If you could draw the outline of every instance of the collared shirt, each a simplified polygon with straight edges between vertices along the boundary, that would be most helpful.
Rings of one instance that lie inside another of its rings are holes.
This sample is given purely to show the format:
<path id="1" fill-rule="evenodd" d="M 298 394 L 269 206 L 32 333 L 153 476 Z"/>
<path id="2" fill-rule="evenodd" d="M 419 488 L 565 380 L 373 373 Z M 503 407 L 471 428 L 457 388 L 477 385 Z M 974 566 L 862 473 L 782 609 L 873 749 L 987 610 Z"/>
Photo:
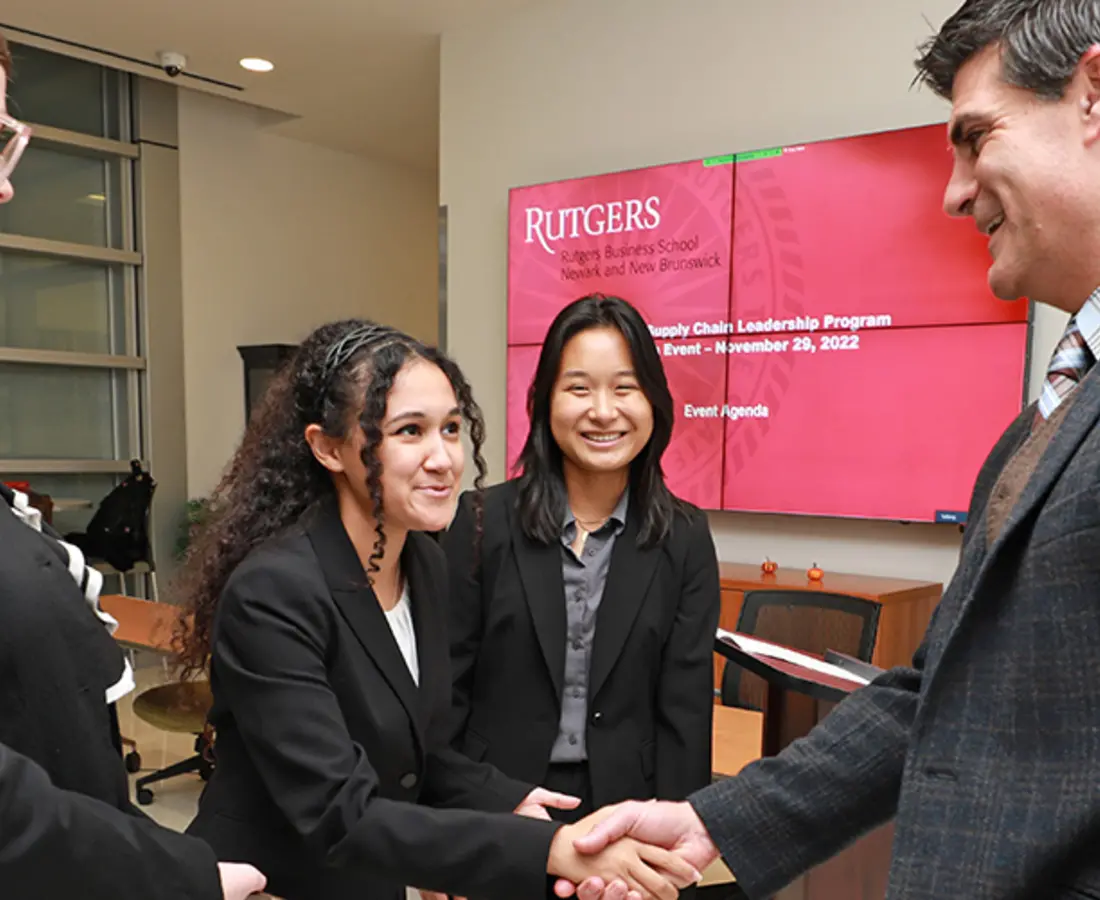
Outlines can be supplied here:
<path id="1" fill-rule="evenodd" d="M 1046 449 L 1064 420 L 1075 398 L 1076 384 L 1072 384 L 1064 395 L 1052 390 L 1049 395 L 1054 401 L 1045 418 L 1041 415 L 1036 415 L 1030 434 L 1015 451 L 1001 471 L 990 494 L 985 511 L 987 545 L 991 547 L 1002 531 L 1012 511 L 1026 487 Z M 1066 333 L 1075 323 L 1089 351 L 1085 358 L 1090 369 L 1100 355 L 1100 288 L 1096 289 L 1067 325 Z M 1059 351 L 1056 346 L 1051 362 L 1058 357 Z"/>
<path id="2" fill-rule="evenodd" d="M 629 488 L 622 495 L 608 520 L 597 530 L 588 534 L 579 556 L 571 548 L 577 536 L 578 524 L 571 510 L 567 507 L 561 534 L 563 577 L 567 616 L 566 648 L 559 733 L 551 752 L 551 762 L 578 762 L 587 759 L 586 732 L 589 674 L 597 611 L 604 591 L 615 541 L 625 528 Z"/>
<path id="3" fill-rule="evenodd" d="M 1053 354 L 1051 364 L 1059 358 L 1059 348 L 1067 333 L 1076 325 L 1088 349 L 1086 373 L 1100 357 L 1100 286 L 1092 292 L 1078 312 L 1070 319 L 1066 329 Z M 1069 384 L 1069 389 L 1063 394 L 1044 382 L 1040 403 L 1040 410 L 1044 416 L 1049 417 L 1076 388 L 1076 384 L 1062 380 L 1063 385 Z"/>
<path id="4" fill-rule="evenodd" d="M 1093 356 L 1093 360 L 1100 359 L 1100 286 L 1091 294 L 1081 309 L 1074 318 Z"/>

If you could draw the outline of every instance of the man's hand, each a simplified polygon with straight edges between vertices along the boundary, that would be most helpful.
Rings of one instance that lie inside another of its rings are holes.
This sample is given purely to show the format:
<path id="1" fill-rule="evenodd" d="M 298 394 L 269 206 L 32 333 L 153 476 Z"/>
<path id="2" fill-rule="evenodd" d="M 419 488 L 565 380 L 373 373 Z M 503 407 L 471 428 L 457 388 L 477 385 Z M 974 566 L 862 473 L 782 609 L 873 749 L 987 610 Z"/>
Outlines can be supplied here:
<path id="1" fill-rule="evenodd" d="M 223 900 L 244 900 L 254 894 L 262 892 L 266 885 L 266 878 L 261 872 L 250 865 L 238 863 L 218 863 L 218 867 L 222 892 Z"/>
<path id="2" fill-rule="evenodd" d="M 686 802 L 630 801 L 600 811 L 598 823 L 585 834 L 573 841 L 574 848 L 583 855 L 600 853 L 617 840 L 626 837 L 669 850 L 701 872 L 719 857 L 718 851 L 694 809 Z M 590 877 L 578 884 L 560 878 L 554 888 L 558 897 L 566 898 L 576 893 L 578 900 L 621 900 L 628 897 L 628 885 L 621 880 L 611 881 Z"/>
<path id="3" fill-rule="evenodd" d="M 567 810 L 576 808 L 581 802 L 579 798 L 550 791 L 540 787 L 535 787 L 514 810 L 515 814 L 537 819 L 550 820 L 549 808 Z"/>
<path id="4" fill-rule="evenodd" d="M 581 853 L 575 844 L 595 831 L 592 824 L 607 813 L 600 811 L 574 825 L 564 826 L 553 837 L 547 867 L 548 873 L 559 877 L 570 889 L 561 897 L 572 894 L 574 885 L 591 883 L 599 888 L 591 893 L 594 898 L 602 896 L 605 885 L 615 885 L 621 896 L 630 900 L 677 900 L 678 890 L 698 882 L 701 877 L 695 866 L 675 852 L 621 835 L 615 840 L 605 841 L 602 847 L 589 853 Z"/>

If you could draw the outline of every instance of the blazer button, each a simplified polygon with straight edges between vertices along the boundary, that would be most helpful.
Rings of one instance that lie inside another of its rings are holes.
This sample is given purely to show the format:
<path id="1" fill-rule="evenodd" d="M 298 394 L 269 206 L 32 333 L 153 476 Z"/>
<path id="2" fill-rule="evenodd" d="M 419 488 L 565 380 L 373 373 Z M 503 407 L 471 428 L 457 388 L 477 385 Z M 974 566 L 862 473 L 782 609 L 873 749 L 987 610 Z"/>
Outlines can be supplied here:
<path id="1" fill-rule="evenodd" d="M 594 723 L 599 723 L 602 719 L 602 713 L 598 711 L 593 713 L 592 719 Z"/>
<path id="2" fill-rule="evenodd" d="M 411 789 L 415 787 L 418 781 L 416 774 L 412 773 L 407 773 L 400 778 L 400 784 L 402 788 Z"/>

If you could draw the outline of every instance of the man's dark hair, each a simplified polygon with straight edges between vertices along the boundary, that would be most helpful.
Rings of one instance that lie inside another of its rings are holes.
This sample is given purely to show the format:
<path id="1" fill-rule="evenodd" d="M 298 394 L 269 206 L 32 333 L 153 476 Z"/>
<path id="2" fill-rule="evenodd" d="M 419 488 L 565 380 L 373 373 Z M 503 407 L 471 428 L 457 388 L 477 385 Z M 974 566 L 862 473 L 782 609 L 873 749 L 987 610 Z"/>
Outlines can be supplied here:
<path id="1" fill-rule="evenodd" d="M 1002 76 L 1008 83 L 1033 92 L 1044 99 L 1055 100 L 1061 98 L 1082 56 L 1091 46 L 1100 42 L 1100 2 L 1096 0 L 967 0 L 922 47 L 916 65 L 918 72 L 916 81 L 924 83 L 943 98 L 950 100 L 958 71 L 975 54 L 996 43 L 1001 49 Z"/>

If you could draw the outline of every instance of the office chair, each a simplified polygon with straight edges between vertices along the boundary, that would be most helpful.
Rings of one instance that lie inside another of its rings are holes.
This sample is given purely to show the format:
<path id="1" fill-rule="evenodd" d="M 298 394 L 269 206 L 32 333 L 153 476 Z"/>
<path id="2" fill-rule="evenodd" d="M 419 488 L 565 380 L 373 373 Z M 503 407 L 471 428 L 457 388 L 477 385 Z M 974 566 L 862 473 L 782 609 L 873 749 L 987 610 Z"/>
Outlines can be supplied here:
<path id="1" fill-rule="evenodd" d="M 874 649 L 881 606 L 878 602 L 848 595 L 818 591 L 764 590 L 745 591 L 736 631 L 788 646 L 794 649 L 822 655 L 828 650 L 838 651 L 869 663 Z M 721 679 L 720 698 L 723 705 L 758 710 L 763 709 L 767 682 L 726 659 Z"/>
<path id="2" fill-rule="evenodd" d="M 139 778 L 135 785 L 137 802 L 141 805 L 150 805 L 155 796 L 148 786 L 175 776 L 197 772 L 204 781 L 208 780 L 214 769 L 212 752 L 213 732 L 206 720 L 212 701 L 209 682 L 202 680 L 174 682 L 151 688 L 141 693 L 134 701 L 133 710 L 138 717 L 163 731 L 196 735 L 193 756 Z"/>

